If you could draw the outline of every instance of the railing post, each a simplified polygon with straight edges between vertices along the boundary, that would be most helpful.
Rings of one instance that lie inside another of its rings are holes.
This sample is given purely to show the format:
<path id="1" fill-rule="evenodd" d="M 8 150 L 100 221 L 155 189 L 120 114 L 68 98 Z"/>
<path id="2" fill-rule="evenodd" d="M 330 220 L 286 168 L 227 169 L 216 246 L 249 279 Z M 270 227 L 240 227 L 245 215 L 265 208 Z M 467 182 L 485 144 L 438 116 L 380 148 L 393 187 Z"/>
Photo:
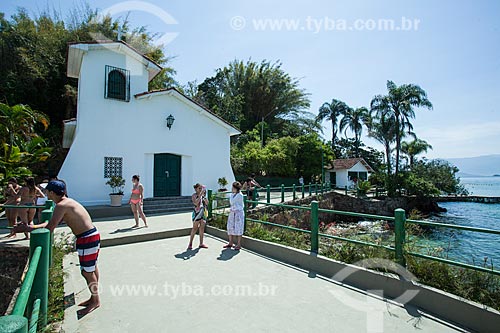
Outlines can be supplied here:
<path id="1" fill-rule="evenodd" d="M 315 190 L 315 194 L 317 197 L 318 193 L 318 184 L 316 183 L 314 184 Z"/>
<path id="2" fill-rule="evenodd" d="M 346 184 L 345 189 L 345 194 L 347 197 L 348 193 L 348 187 Z"/>
<path id="3" fill-rule="evenodd" d="M 395 210 L 395 259 L 397 263 L 406 268 L 406 264 L 404 256 L 405 232 L 405 227 L 406 219 L 405 210 L 399 208 Z"/>
<path id="4" fill-rule="evenodd" d="M 302 198 L 302 200 L 305 196 L 305 187 L 304 182 L 301 186 Z"/>
<path id="5" fill-rule="evenodd" d="M 29 321 L 29 333 L 34 333 L 38 331 L 43 331 L 43 328 L 38 326 L 39 319 L 40 299 L 36 299 L 34 303 L 33 309 Z"/>
<path id="6" fill-rule="evenodd" d="M 375 197 L 378 197 L 378 186 L 376 186 L 375 191 Z"/>
<path id="7" fill-rule="evenodd" d="M 243 196 L 244 208 L 244 234 L 246 233 L 247 225 L 247 195 L 244 194 Z"/>
<path id="8" fill-rule="evenodd" d="M 207 193 L 208 193 L 208 219 L 210 219 L 212 218 L 213 204 L 213 190 L 209 189 Z"/>
<path id="9" fill-rule="evenodd" d="M 0 317 L 0 332 L 4 333 L 27 333 L 28 331 L 28 319 L 22 316 L 18 315 L 8 315 L 10 316 L 6 316 Z"/>
<path id="10" fill-rule="evenodd" d="M 281 184 L 281 202 L 282 204 L 285 200 L 284 191 L 284 184 Z"/>
<path id="11" fill-rule="evenodd" d="M 267 203 L 270 203 L 271 201 L 271 188 L 269 184 L 266 187 L 266 198 Z"/>
<path id="12" fill-rule="evenodd" d="M 293 184 L 293 199 L 295 202 L 296 198 L 296 184 Z"/>
<path id="13" fill-rule="evenodd" d="M 254 187 L 253 194 L 253 200 L 254 202 L 258 201 L 258 191 L 256 187 Z M 257 203 L 253 203 L 252 206 L 252 208 L 255 208 L 257 205 Z"/>
<path id="14" fill-rule="evenodd" d="M 41 215 L 42 223 L 47 222 L 51 220 L 53 214 L 54 204 L 52 200 L 47 200 L 45 204 L 45 208 L 46 209 L 42 210 Z M 49 257 L 49 263 L 50 267 L 52 267 L 53 261 L 53 257 L 52 253 L 53 251 L 52 246 L 54 242 L 54 235 L 52 232 L 50 236 Z"/>
<path id="15" fill-rule="evenodd" d="M 313 195 L 312 194 L 312 183 L 309 183 L 309 196 Z"/>
<path id="16" fill-rule="evenodd" d="M 318 253 L 319 245 L 319 234 L 318 236 L 319 230 L 318 202 L 314 200 L 314 201 L 311 202 L 311 252 Z"/>
<path id="17" fill-rule="evenodd" d="M 321 188 L 320 189 L 322 195 L 324 192 L 324 182 L 321 183 Z"/>
<path id="18" fill-rule="evenodd" d="M 36 299 L 40 299 L 40 310 L 39 321 L 40 327 L 45 327 L 47 323 L 48 288 L 49 277 L 50 243 L 50 236 L 51 232 L 47 229 L 42 228 L 31 231 L 30 250 L 30 260 L 37 246 L 41 246 L 42 249 L 40 258 L 27 306 L 28 314 L 32 313 L 33 304 Z"/>

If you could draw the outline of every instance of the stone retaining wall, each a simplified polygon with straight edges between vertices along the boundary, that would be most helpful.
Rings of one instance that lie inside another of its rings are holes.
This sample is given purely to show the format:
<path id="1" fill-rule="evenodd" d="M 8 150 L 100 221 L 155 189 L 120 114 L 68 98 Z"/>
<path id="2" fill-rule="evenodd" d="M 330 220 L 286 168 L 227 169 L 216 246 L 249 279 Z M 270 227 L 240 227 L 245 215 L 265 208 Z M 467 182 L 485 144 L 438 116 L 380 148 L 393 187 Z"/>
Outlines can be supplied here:
<path id="1" fill-rule="evenodd" d="M 334 192 L 330 192 L 322 195 L 308 197 L 294 201 L 285 202 L 285 204 L 300 206 L 305 206 L 310 205 L 311 201 L 318 200 L 320 208 L 368 214 L 388 216 L 394 216 L 394 210 L 398 208 L 404 209 L 407 213 L 416 208 L 424 214 L 434 213 L 442 211 L 438 205 L 430 199 L 418 199 L 415 197 L 408 197 L 369 199 L 362 199 L 344 195 Z M 257 209 L 249 211 L 249 216 L 256 216 L 255 213 L 262 213 L 267 214 L 275 219 L 277 214 L 286 215 L 285 219 L 291 218 L 296 219 L 300 218 L 306 225 L 309 221 L 309 212 L 284 209 L 280 207 L 272 206 L 258 206 Z M 320 221 L 327 223 L 337 221 L 356 222 L 362 218 L 336 215 L 324 213 L 319 213 Z M 283 221 L 275 221 L 280 224 Z"/>

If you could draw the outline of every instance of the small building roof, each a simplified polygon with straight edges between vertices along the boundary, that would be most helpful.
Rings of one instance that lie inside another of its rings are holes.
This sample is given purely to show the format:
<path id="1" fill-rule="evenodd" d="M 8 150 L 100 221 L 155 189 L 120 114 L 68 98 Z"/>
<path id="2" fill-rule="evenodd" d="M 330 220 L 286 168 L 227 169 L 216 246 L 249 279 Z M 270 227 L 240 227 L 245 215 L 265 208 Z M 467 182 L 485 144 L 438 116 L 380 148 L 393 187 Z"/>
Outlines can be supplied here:
<path id="1" fill-rule="evenodd" d="M 219 116 L 202 104 L 192 99 L 173 87 L 161 89 L 143 92 L 134 95 L 135 99 L 139 99 L 168 94 L 172 95 L 187 102 L 195 107 L 199 111 L 206 113 L 210 118 L 220 124 L 224 127 L 227 128 L 231 136 L 238 135 L 242 132 L 233 125 L 221 117 Z"/>
<path id="2" fill-rule="evenodd" d="M 327 171 L 328 170 L 341 170 L 350 169 L 356 165 L 357 163 L 361 163 L 362 164 L 367 168 L 368 172 L 374 172 L 374 171 L 366 161 L 362 158 L 349 158 L 347 159 L 335 159 L 330 165 L 326 166 Z"/>
<path id="3" fill-rule="evenodd" d="M 72 42 L 68 43 L 67 66 L 67 77 L 79 78 L 83 55 L 87 52 L 91 50 L 109 49 L 128 54 L 144 64 L 146 66 L 149 73 L 148 80 L 152 80 L 156 75 L 160 73 L 163 68 L 157 63 L 137 50 L 127 43 L 123 41 L 99 40 L 92 40 L 94 41 Z"/>

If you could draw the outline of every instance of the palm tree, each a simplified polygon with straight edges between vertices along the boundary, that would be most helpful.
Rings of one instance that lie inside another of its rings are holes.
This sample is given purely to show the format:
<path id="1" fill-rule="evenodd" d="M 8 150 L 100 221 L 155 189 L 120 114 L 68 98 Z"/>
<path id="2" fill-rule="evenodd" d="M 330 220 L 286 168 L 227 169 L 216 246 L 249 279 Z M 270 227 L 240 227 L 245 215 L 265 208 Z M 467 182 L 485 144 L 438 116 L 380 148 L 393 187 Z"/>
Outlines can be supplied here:
<path id="1" fill-rule="evenodd" d="M 339 129 L 340 131 L 350 129 L 354 133 L 355 137 L 355 157 L 359 157 L 359 148 L 361 141 L 360 141 L 363 128 L 364 125 L 368 125 L 371 121 L 370 118 L 370 114 L 367 108 L 363 107 L 354 109 L 349 107 L 341 119 Z"/>
<path id="2" fill-rule="evenodd" d="M 0 129 L 2 144 L 5 148 L 5 153 L 4 157 L 8 162 L 12 153 L 14 146 L 19 146 L 37 136 L 35 129 L 35 125 L 40 122 L 43 125 L 44 129 L 48 129 L 49 122 L 48 117 L 44 114 L 36 110 L 32 110 L 29 106 L 21 104 L 10 106 L 0 102 Z"/>
<path id="3" fill-rule="evenodd" d="M 368 136 L 373 138 L 379 142 L 384 145 L 386 158 L 387 173 L 390 177 L 392 171 L 391 160 L 391 153 L 392 149 L 391 145 L 395 142 L 396 138 L 396 134 L 395 125 L 396 121 L 394 117 L 387 115 L 387 116 L 382 114 L 378 117 L 372 118 L 369 124 L 368 129 Z"/>
<path id="4" fill-rule="evenodd" d="M 321 122 L 326 119 L 330 120 L 332 124 L 332 149 L 336 152 L 335 148 L 339 127 L 338 129 L 338 124 L 340 116 L 346 114 L 349 108 L 346 103 L 336 99 L 332 99 L 331 103 L 326 102 L 319 108 L 319 112 L 316 118 L 317 122 Z"/>
<path id="5" fill-rule="evenodd" d="M 410 168 L 414 163 L 416 155 L 423 154 L 421 153 L 426 153 L 429 149 L 433 149 L 431 145 L 424 140 L 416 138 L 413 141 L 409 142 L 402 142 L 401 149 L 402 153 L 403 153 L 409 157 L 409 162 Z"/>
<path id="6" fill-rule="evenodd" d="M 395 132 L 396 156 L 395 174 L 398 175 L 400 158 L 402 133 L 406 130 L 411 131 L 413 127 L 410 120 L 415 117 L 414 107 L 424 107 L 432 110 L 432 104 L 427 98 L 426 92 L 417 85 L 411 84 L 405 84 L 398 86 L 389 80 L 387 83 L 388 95 L 378 95 L 373 98 L 371 102 L 371 110 L 376 113 L 379 117 L 383 115 L 394 117 L 396 130 Z"/>

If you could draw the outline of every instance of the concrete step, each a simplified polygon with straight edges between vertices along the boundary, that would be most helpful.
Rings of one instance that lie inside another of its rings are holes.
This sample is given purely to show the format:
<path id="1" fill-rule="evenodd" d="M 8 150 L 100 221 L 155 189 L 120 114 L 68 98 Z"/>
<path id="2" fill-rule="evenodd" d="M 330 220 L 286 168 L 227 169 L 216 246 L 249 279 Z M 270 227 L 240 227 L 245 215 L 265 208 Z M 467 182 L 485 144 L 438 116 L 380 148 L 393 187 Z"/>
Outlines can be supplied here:
<path id="1" fill-rule="evenodd" d="M 188 212 L 192 211 L 192 208 L 180 207 L 176 207 L 178 208 L 162 209 L 144 209 L 144 213 L 147 215 L 164 214 L 173 213 Z"/>
<path id="2" fill-rule="evenodd" d="M 167 197 L 161 198 L 157 197 L 153 198 L 148 198 L 144 199 L 144 205 L 143 209 L 145 213 L 150 215 L 157 214 L 164 214 L 176 212 L 188 212 L 193 209 L 193 205 L 190 197 L 184 196 L 178 197 Z"/>
<path id="3" fill-rule="evenodd" d="M 148 202 L 165 201 L 172 201 L 183 200 L 187 200 L 191 201 L 191 197 L 189 196 L 177 196 L 175 197 L 156 197 L 146 198 L 145 197 L 144 202 Z"/>
<path id="4" fill-rule="evenodd" d="M 146 209 L 167 209 L 181 207 L 193 208 L 194 207 L 192 203 L 164 203 L 160 204 L 148 205 L 145 204 L 143 208 Z"/>

